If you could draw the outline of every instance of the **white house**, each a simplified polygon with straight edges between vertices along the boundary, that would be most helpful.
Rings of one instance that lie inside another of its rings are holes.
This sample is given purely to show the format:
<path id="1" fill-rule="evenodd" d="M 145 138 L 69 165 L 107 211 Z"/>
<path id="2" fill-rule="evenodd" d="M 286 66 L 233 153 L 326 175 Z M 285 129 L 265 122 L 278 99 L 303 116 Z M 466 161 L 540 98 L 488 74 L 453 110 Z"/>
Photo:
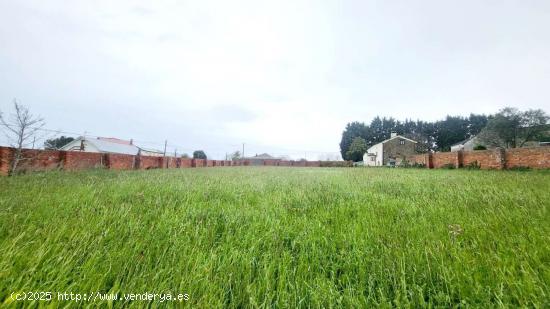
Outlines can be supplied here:
<path id="1" fill-rule="evenodd" d="M 399 165 L 402 161 L 407 159 L 407 157 L 416 154 L 416 141 L 410 139 L 396 134 L 397 133 L 391 133 L 391 137 L 381 142 L 370 147 L 364 155 L 363 158 L 363 162 L 364 166 L 381 166 L 395 164 Z"/>
<path id="2" fill-rule="evenodd" d="M 366 166 L 383 166 L 383 143 L 381 142 L 370 147 L 364 155 L 363 158 L 363 164 Z"/>

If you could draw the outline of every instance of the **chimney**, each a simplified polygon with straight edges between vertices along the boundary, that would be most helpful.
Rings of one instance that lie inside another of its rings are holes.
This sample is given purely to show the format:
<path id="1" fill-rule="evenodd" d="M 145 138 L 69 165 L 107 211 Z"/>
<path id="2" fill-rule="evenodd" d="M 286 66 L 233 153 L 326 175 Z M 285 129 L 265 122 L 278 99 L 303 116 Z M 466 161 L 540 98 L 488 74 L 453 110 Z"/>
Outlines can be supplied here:
<path id="1" fill-rule="evenodd" d="M 391 132 L 391 134 L 390 138 L 393 138 L 397 136 L 397 133 L 395 132 Z"/>

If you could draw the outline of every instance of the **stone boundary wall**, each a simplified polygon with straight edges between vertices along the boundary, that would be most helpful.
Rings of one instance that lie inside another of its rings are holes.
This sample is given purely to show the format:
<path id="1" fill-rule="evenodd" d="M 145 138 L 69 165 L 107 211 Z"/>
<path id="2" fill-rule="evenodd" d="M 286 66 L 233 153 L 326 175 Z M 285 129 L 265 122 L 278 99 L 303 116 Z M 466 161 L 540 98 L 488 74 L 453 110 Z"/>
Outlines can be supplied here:
<path id="1" fill-rule="evenodd" d="M 429 168 L 440 168 L 450 166 L 457 168 L 475 166 L 484 169 L 503 169 L 522 168 L 545 169 L 550 168 L 550 147 L 537 147 L 535 148 L 525 148 L 505 149 L 499 148 L 491 150 L 447 152 L 443 153 L 431 153 L 415 155 L 410 158 L 410 163 L 422 164 Z"/>

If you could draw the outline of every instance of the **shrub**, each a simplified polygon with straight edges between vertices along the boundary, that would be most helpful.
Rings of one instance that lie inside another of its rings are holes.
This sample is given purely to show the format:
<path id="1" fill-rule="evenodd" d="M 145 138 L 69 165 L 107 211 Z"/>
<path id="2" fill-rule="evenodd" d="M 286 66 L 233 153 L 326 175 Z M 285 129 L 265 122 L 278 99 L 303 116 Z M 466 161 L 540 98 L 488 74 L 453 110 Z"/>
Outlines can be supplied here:
<path id="1" fill-rule="evenodd" d="M 509 170 L 516 171 L 527 171 L 531 170 L 531 168 L 527 166 L 517 166 L 513 167 L 507 169 Z"/>
<path id="2" fill-rule="evenodd" d="M 451 163 L 448 163 L 443 165 L 440 167 L 443 169 L 455 169 L 455 165 Z"/>
<path id="3" fill-rule="evenodd" d="M 408 162 L 410 161 L 404 160 L 403 160 L 399 166 L 399 167 L 406 168 L 426 168 L 426 164 L 422 163 L 415 162 L 413 163 Z"/>
<path id="4" fill-rule="evenodd" d="M 480 163 L 479 165 L 478 161 L 473 161 L 475 162 L 472 162 L 465 166 L 466 169 L 471 170 L 477 170 L 481 168 Z"/>
<path id="5" fill-rule="evenodd" d="M 486 147 L 482 145 L 477 145 L 472 149 L 475 150 L 487 150 L 487 147 Z"/>
<path id="6" fill-rule="evenodd" d="M 323 167 L 349 167 L 353 166 L 353 162 L 351 161 L 320 161 L 320 166 Z"/>
<path id="7" fill-rule="evenodd" d="M 399 167 L 408 168 L 412 167 L 412 166 L 408 160 L 404 159 L 403 159 L 399 165 Z"/>

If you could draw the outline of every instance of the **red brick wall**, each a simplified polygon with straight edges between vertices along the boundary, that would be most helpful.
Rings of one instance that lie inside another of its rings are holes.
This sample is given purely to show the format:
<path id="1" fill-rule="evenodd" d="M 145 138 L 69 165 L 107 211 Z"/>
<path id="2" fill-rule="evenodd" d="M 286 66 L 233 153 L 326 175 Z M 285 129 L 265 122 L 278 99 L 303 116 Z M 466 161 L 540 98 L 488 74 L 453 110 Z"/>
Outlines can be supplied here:
<path id="1" fill-rule="evenodd" d="M 0 176 L 6 176 L 9 174 L 10 166 L 13 156 L 13 148 L 4 147 L 0 147 Z"/>
<path id="2" fill-rule="evenodd" d="M 140 164 L 139 168 L 142 169 L 162 168 L 163 159 L 162 157 L 150 156 L 140 156 Z"/>
<path id="3" fill-rule="evenodd" d="M 67 170 L 76 170 L 96 168 L 100 168 L 105 166 L 104 154 L 100 153 L 94 153 L 73 151 L 65 152 L 65 159 L 63 164 L 63 168 Z"/>
<path id="4" fill-rule="evenodd" d="M 501 169 L 501 159 L 497 151 L 491 150 L 470 151 L 462 153 L 462 163 L 463 167 L 467 167 L 476 163 L 480 168 L 485 169 Z"/>
<path id="5" fill-rule="evenodd" d="M 457 157 L 457 153 L 455 152 L 444 152 L 440 153 L 434 153 L 432 159 L 433 167 L 436 168 L 440 168 L 448 164 L 450 164 L 456 167 Z"/>
<path id="6" fill-rule="evenodd" d="M 279 160 L 275 160 L 267 159 L 269 160 L 264 160 L 264 164 L 262 165 L 271 166 L 277 166 L 277 164 Z"/>
<path id="7" fill-rule="evenodd" d="M 506 166 L 507 168 L 522 167 L 529 167 L 537 169 L 546 168 L 550 168 L 550 147 L 540 147 L 538 148 L 528 148 L 510 149 L 506 151 L 505 156 Z"/>
<path id="8" fill-rule="evenodd" d="M 311 167 L 320 167 L 320 161 L 307 161 L 306 164 L 306 166 Z"/>
<path id="9" fill-rule="evenodd" d="M 351 167 L 353 166 L 353 162 L 351 161 L 320 161 L 319 164 L 320 167 Z"/>
<path id="10" fill-rule="evenodd" d="M 173 157 L 164 157 L 163 160 L 163 168 L 177 168 L 177 158 Z"/>
<path id="11" fill-rule="evenodd" d="M 180 168 L 188 168 L 192 167 L 192 159 L 181 158 L 180 161 Z"/>
<path id="12" fill-rule="evenodd" d="M 427 165 L 428 163 L 428 154 L 420 154 L 412 156 L 409 158 L 411 164 L 422 164 Z"/>
<path id="13" fill-rule="evenodd" d="M 129 170 L 135 168 L 145 169 L 166 167 L 177 168 L 212 166 L 238 166 L 242 165 L 247 166 L 251 164 L 249 160 L 230 161 L 214 160 L 188 159 L 183 159 L 171 157 L 141 156 L 137 156 L 118 154 L 113 154 L 93 153 L 74 151 L 67 152 L 61 151 L 25 150 L 26 157 L 31 157 L 34 159 L 23 162 L 20 166 L 22 169 L 35 170 L 44 170 L 58 168 L 63 168 L 67 170 L 75 170 L 96 168 L 103 167 L 119 170 Z M 309 166 L 313 167 L 324 166 L 333 166 L 325 164 L 329 163 L 335 166 L 350 166 L 349 162 L 289 161 L 265 160 L 264 165 L 297 166 Z M 7 147 L 0 147 L 0 175 L 7 175 L 12 161 L 14 149 Z"/>
<path id="14" fill-rule="evenodd" d="M 55 169 L 59 168 L 62 164 L 63 155 L 60 151 L 50 150 L 36 150 L 26 149 L 22 151 L 22 159 L 19 163 L 17 169 L 21 171 L 42 171 Z"/>
<path id="15" fill-rule="evenodd" d="M 159 157 L 159 163 L 158 167 L 161 168 L 167 168 L 167 166 L 168 158 L 163 157 Z"/>
<path id="16" fill-rule="evenodd" d="M 131 155 L 117 154 L 106 154 L 106 162 L 107 160 L 106 166 L 111 169 L 120 170 L 129 170 L 134 168 L 135 160 L 136 160 L 135 156 Z"/>
<path id="17" fill-rule="evenodd" d="M 192 167 L 204 167 L 206 162 L 205 161 L 207 160 L 201 159 L 192 159 Z"/>

